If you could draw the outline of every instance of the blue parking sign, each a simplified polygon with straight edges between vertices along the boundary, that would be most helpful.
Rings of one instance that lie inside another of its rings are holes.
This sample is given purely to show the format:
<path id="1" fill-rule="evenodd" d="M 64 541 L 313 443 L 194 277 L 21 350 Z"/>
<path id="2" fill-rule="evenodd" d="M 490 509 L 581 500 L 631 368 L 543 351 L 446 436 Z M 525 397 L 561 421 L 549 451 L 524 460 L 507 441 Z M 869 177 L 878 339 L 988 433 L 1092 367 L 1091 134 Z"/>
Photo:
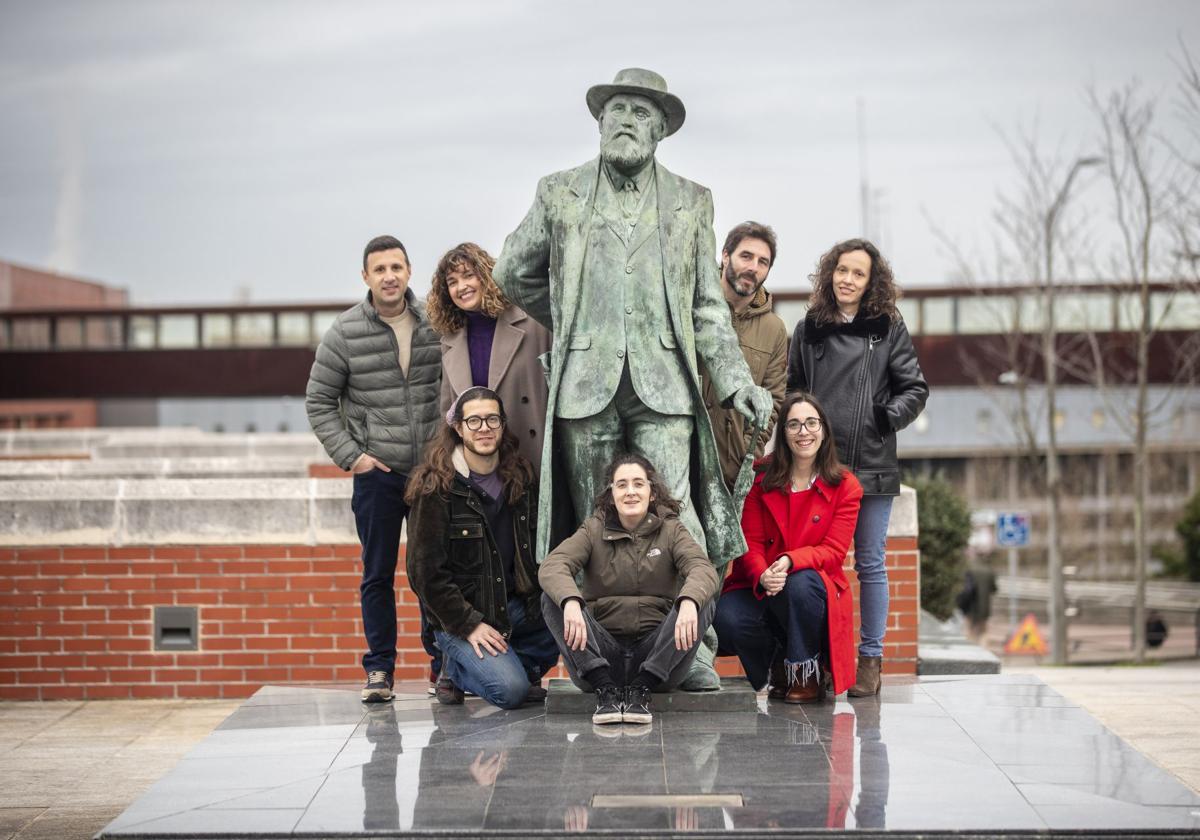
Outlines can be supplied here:
<path id="1" fill-rule="evenodd" d="M 996 523 L 996 542 L 999 547 L 1018 548 L 1027 546 L 1029 542 L 1030 530 L 1028 513 L 1009 512 L 997 514 Z"/>

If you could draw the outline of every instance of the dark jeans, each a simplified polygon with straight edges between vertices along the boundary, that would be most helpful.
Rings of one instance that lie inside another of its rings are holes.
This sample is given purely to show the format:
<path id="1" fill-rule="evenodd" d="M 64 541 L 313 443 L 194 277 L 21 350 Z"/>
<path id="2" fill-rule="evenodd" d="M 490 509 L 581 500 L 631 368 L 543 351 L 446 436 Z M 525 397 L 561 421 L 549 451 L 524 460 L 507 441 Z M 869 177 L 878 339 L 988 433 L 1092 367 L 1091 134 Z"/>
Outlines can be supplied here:
<path id="1" fill-rule="evenodd" d="M 820 575 L 816 571 L 806 569 L 789 575 L 783 591 L 773 596 L 758 600 L 750 589 L 739 589 L 726 592 L 720 597 L 713 623 L 719 638 L 719 655 L 737 655 L 751 685 L 757 690 L 767 683 L 771 663 L 778 648 L 782 647 L 785 662 L 792 666 L 813 661 L 822 651 L 826 633 L 826 591 Z"/>
<path id="2" fill-rule="evenodd" d="M 440 630 L 434 632 L 437 642 L 444 654 L 445 673 L 459 688 L 475 694 L 493 705 L 507 709 L 517 708 L 525 701 L 532 683 L 540 681 L 542 675 L 558 662 L 558 650 L 546 625 L 539 617 L 527 618 L 523 600 L 515 598 L 508 600 L 507 610 L 512 629 L 507 640 L 508 650 L 498 655 L 483 650 L 483 658 L 478 657 L 469 641 Z"/>
<path id="3" fill-rule="evenodd" d="M 715 604 L 712 600 L 698 609 L 697 643 L 687 650 L 677 650 L 673 641 L 677 612 L 674 606 L 656 629 L 635 640 L 623 642 L 615 638 L 584 609 L 583 616 L 587 630 L 587 640 L 583 651 L 571 650 L 564 640 L 563 610 L 547 595 L 543 594 L 542 605 L 546 623 L 554 637 L 573 683 L 585 692 L 593 692 L 593 687 L 581 676 L 598 667 L 607 666 L 616 685 L 628 685 L 642 669 L 661 681 L 654 691 L 665 692 L 674 689 L 685 679 L 696 654 L 699 643 L 713 619 Z"/>
<path id="4" fill-rule="evenodd" d="M 395 666 L 397 630 L 395 592 L 395 576 L 402 525 L 410 509 L 403 499 L 408 477 L 399 473 L 374 469 L 353 476 L 352 508 L 361 545 L 363 570 L 360 592 L 361 609 L 368 652 L 363 655 L 362 662 L 365 672 L 382 671 L 392 674 Z M 432 632 L 428 632 L 423 607 L 421 613 L 422 645 L 433 659 L 435 671 L 440 667 L 440 654 L 433 642 Z"/>

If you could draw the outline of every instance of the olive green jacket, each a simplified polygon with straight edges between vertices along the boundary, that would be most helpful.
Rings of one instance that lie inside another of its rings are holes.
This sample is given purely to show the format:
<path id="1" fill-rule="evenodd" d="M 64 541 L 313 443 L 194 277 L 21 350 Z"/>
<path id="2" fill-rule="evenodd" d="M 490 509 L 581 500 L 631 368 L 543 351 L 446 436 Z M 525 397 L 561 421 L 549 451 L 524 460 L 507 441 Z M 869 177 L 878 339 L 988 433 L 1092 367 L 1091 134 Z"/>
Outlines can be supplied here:
<path id="1" fill-rule="evenodd" d="M 761 287 L 749 305 L 740 312 L 731 312 L 732 324 L 754 383 L 768 390 L 771 394 L 773 405 L 769 423 L 759 436 L 754 453 L 755 458 L 762 457 L 766 441 L 770 438 L 786 390 L 789 336 L 783 321 L 774 313 L 770 293 Z M 725 481 L 732 488 L 751 444 L 751 432 L 741 412 L 721 405 L 706 369 L 701 368 L 705 405 L 709 414 Z"/>
<path id="2" fill-rule="evenodd" d="M 597 512 L 587 519 L 573 535 L 561 543 L 542 563 L 538 575 L 541 587 L 559 606 L 571 598 L 582 598 L 595 619 L 614 636 L 636 638 L 657 629 L 678 598 L 689 597 L 701 608 L 718 593 L 719 580 L 711 562 L 676 515 L 660 508 L 658 513 L 650 513 L 632 533 L 624 529 L 615 518 L 606 523 Z M 582 587 L 576 585 L 576 577 L 581 574 Z"/>

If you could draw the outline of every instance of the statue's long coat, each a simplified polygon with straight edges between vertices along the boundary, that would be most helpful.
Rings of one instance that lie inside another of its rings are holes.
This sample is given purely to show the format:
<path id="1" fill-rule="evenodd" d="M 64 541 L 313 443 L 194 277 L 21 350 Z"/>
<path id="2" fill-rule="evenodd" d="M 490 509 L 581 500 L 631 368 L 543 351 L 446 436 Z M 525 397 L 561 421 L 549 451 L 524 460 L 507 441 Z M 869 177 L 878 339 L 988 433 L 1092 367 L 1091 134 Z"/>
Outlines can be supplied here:
<path id="1" fill-rule="evenodd" d="M 670 323 L 688 373 L 686 387 L 690 393 L 696 428 L 692 448 L 691 485 L 697 515 L 704 528 L 710 560 L 720 568 L 746 550 L 738 511 L 724 483 L 711 427 L 702 397 L 696 357 L 704 360 L 719 399 L 726 404 L 740 387 L 752 384 L 720 287 L 713 232 L 713 208 L 710 190 L 669 172 L 658 162 L 655 166 L 660 243 Z M 553 425 L 564 366 L 556 356 L 570 347 L 584 277 L 588 233 L 601 166 L 599 157 L 581 166 L 541 178 L 533 205 L 517 229 L 507 238 L 492 275 L 509 299 L 554 332 L 544 450 L 536 554 L 539 563 L 564 534 L 552 534 L 552 505 L 570 506 L 570 497 L 551 467 L 554 448 Z M 603 282 L 600 266 L 588 269 L 586 282 Z"/>

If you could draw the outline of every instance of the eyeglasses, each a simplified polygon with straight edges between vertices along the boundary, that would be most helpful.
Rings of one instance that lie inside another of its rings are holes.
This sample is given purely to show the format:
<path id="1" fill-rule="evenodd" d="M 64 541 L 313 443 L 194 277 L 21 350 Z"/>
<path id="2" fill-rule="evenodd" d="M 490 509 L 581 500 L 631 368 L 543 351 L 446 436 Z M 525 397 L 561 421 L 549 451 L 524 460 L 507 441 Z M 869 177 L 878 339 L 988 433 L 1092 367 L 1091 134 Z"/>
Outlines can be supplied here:
<path id="1" fill-rule="evenodd" d="M 817 417 L 810 417 L 803 420 L 790 420 L 786 422 L 785 427 L 787 433 L 792 435 L 799 434 L 801 429 L 814 434 L 818 432 L 822 429 L 822 421 Z"/>
<path id="2" fill-rule="evenodd" d="M 495 430 L 500 428 L 503 424 L 503 418 L 498 414 L 491 414 L 484 416 L 473 415 L 463 419 L 463 422 L 470 431 L 477 431 L 481 429 L 485 423 L 488 429 Z"/>

